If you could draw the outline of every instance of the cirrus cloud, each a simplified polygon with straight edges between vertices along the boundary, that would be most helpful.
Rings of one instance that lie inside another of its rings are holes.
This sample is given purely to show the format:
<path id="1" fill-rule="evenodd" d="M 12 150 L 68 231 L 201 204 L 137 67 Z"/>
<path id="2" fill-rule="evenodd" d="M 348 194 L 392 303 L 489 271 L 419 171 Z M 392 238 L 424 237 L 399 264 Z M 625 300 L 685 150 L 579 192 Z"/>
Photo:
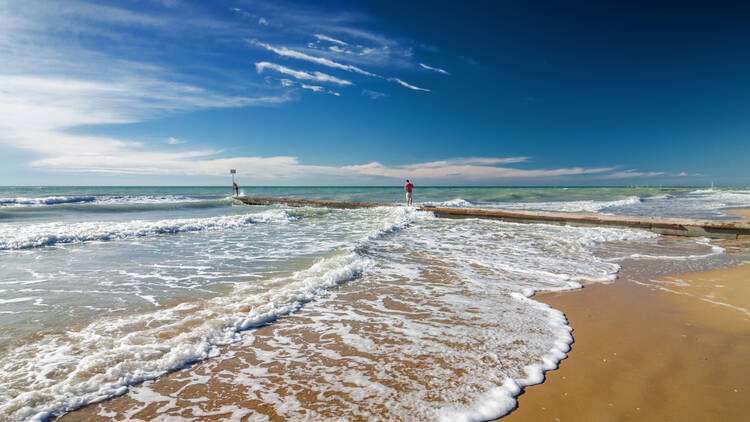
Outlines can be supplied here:
<path id="1" fill-rule="evenodd" d="M 317 71 L 311 72 L 296 70 L 280 65 L 268 62 L 256 62 L 255 66 L 258 73 L 262 73 L 266 69 L 271 69 L 276 71 L 293 77 L 302 80 L 308 80 L 322 82 L 327 82 L 345 86 L 353 85 L 354 84 L 350 81 L 338 78 L 334 76 Z"/>

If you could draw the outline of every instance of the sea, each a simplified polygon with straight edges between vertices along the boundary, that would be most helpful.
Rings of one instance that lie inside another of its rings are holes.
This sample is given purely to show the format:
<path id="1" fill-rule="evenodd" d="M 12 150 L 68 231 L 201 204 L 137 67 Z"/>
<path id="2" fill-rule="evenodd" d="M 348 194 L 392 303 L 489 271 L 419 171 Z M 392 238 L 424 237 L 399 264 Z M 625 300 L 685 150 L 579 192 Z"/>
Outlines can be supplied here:
<path id="1" fill-rule="evenodd" d="M 201 420 L 209 416 L 230 420 L 485 420 L 509 413 L 523 387 L 543 382 L 544 372 L 556 368 L 574 341 L 565 314 L 533 299 L 537 292 L 577 289 L 592 282 L 614 282 L 623 262 L 707 262 L 726 253 L 704 238 L 669 239 L 650 232 L 615 228 L 522 224 L 480 219 L 444 219 L 405 205 L 403 187 L 243 187 L 241 195 L 385 203 L 389 206 L 363 209 L 295 208 L 284 206 L 248 206 L 232 198 L 232 186 L 222 187 L 0 187 L 0 421 L 43 421 L 114 396 L 130 394 L 141 410 L 156 402 L 161 416 L 179 414 L 182 420 Z M 415 187 L 414 205 L 575 212 L 726 220 L 740 218 L 727 213 L 731 209 L 750 208 L 750 188 L 647 187 Z M 166 374 L 185 372 L 196 365 L 215 370 L 182 379 L 194 387 L 220 379 L 237 396 L 213 411 L 206 398 L 181 399 L 185 384 L 170 398 L 149 388 L 152 381 Z"/>

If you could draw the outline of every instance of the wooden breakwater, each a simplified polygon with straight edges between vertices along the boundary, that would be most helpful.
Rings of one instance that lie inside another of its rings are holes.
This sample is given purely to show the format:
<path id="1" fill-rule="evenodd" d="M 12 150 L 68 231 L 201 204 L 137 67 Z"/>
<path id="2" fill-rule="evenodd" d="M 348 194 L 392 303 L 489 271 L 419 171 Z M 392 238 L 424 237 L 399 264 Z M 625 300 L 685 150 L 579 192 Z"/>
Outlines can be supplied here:
<path id="1" fill-rule="evenodd" d="M 661 234 L 683 236 L 699 236 L 728 239 L 750 238 L 750 222 L 746 220 L 710 220 L 610 215 L 591 213 L 576 213 L 533 211 L 499 210 L 420 206 L 416 209 L 433 212 L 437 217 L 456 218 L 484 218 L 523 223 L 541 223 L 562 225 L 622 227 L 647 230 Z M 281 198 L 239 197 L 237 199 L 248 205 L 265 205 L 282 204 L 298 207 L 306 206 L 350 209 L 389 206 L 395 206 L 391 204 L 360 202 L 351 202 Z"/>

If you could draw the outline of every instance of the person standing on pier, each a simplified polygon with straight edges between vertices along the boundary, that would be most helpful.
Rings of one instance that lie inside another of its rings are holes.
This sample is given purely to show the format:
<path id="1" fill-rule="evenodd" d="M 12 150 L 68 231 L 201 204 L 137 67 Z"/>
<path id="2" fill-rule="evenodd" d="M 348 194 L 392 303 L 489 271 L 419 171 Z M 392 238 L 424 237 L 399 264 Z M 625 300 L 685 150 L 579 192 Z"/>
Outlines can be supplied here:
<path id="1" fill-rule="evenodd" d="M 412 191 L 414 186 L 407 178 L 404 188 L 406 192 L 406 198 L 407 206 L 412 206 Z"/>
<path id="2" fill-rule="evenodd" d="M 233 182 L 233 188 L 235 193 L 235 197 L 238 197 L 239 195 L 238 184 L 237 186 L 236 182 Z"/>

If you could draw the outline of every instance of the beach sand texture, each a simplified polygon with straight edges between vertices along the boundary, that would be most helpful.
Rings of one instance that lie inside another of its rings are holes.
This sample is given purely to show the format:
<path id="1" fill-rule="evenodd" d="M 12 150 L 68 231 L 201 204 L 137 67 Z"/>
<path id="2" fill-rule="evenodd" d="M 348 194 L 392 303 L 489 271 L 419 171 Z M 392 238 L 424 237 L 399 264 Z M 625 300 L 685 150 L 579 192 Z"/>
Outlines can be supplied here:
<path id="1" fill-rule="evenodd" d="M 750 373 L 747 362 L 750 348 L 750 263 L 738 267 L 669 277 L 644 284 L 622 279 L 611 285 L 591 285 L 577 292 L 543 294 L 538 299 L 564 312 L 574 330 L 575 343 L 558 370 L 549 372 L 543 385 L 529 387 L 519 398 L 518 408 L 502 420 L 513 421 L 720 421 L 745 421 L 750 413 Z"/>
<path id="2" fill-rule="evenodd" d="M 519 407 L 502 420 L 544 421 L 689 420 L 745 420 L 750 411 L 750 380 L 746 360 L 750 353 L 750 264 L 739 267 L 646 280 L 628 276 L 627 265 L 621 279 L 611 284 L 592 284 L 579 291 L 541 294 L 534 298 L 564 312 L 574 330 L 575 344 L 558 370 L 548 372 L 544 384 L 530 387 L 519 398 Z M 311 345 L 306 358 L 315 368 L 342 367 L 324 354 L 314 354 L 321 348 L 356 363 L 358 351 L 347 347 L 341 339 L 308 329 L 319 315 L 307 311 L 294 314 L 253 331 L 252 343 L 224 348 L 222 354 L 230 358 L 211 359 L 135 387 L 128 394 L 77 410 L 62 417 L 63 421 L 127 419 L 153 420 L 159 418 L 180 416 L 205 420 L 224 420 L 232 416 L 243 420 L 254 412 L 264 413 L 272 420 L 282 420 L 268 403 L 288 394 L 310 406 L 324 418 L 341 418 L 336 409 L 338 391 L 332 390 L 323 397 L 306 390 L 304 384 L 327 375 L 290 360 L 271 363 L 261 355 L 275 353 L 286 346 L 278 339 L 297 339 L 297 345 Z M 390 388 L 409 388 L 409 380 L 422 373 L 417 360 L 400 359 L 388 363 L 398 374 Z M 375 317 L 371 323 L 347 321 L 353 332 L 384 346 L 390 341 Z M 249 368 L 264 368 L 266 378 L 279 382 L 269 392 L 241 378 L 254 376 Z M 392 312 L 414 320 L 435 318 L 427 314 L 416 313 L 395 300 L 384 303 Z M 409 404 L 381 402 L 368 408 L 369 416 L 343 417 L 348 420 L 377 420 L 386 407 Z M 375 298 L 355 289 L 338 303 L 367 301 Z M 450 356 L 435 356 L 426 364 L 449 367 Z M 285 375 L 293 370 L 298 375 L 299 384 L 284 386 Z M 417 379 L 419 386 L 430 388 L 431 379 Z M 372 374 L 377 369 L 359 366 L 358 370 Z M 373 318 L 382 313 L 382 309 L 372 309 Z M 746 250 L 745 245 L 738 245 L 737 250 Z M 375 356 L 361 356 L 371 361 Z"/>

